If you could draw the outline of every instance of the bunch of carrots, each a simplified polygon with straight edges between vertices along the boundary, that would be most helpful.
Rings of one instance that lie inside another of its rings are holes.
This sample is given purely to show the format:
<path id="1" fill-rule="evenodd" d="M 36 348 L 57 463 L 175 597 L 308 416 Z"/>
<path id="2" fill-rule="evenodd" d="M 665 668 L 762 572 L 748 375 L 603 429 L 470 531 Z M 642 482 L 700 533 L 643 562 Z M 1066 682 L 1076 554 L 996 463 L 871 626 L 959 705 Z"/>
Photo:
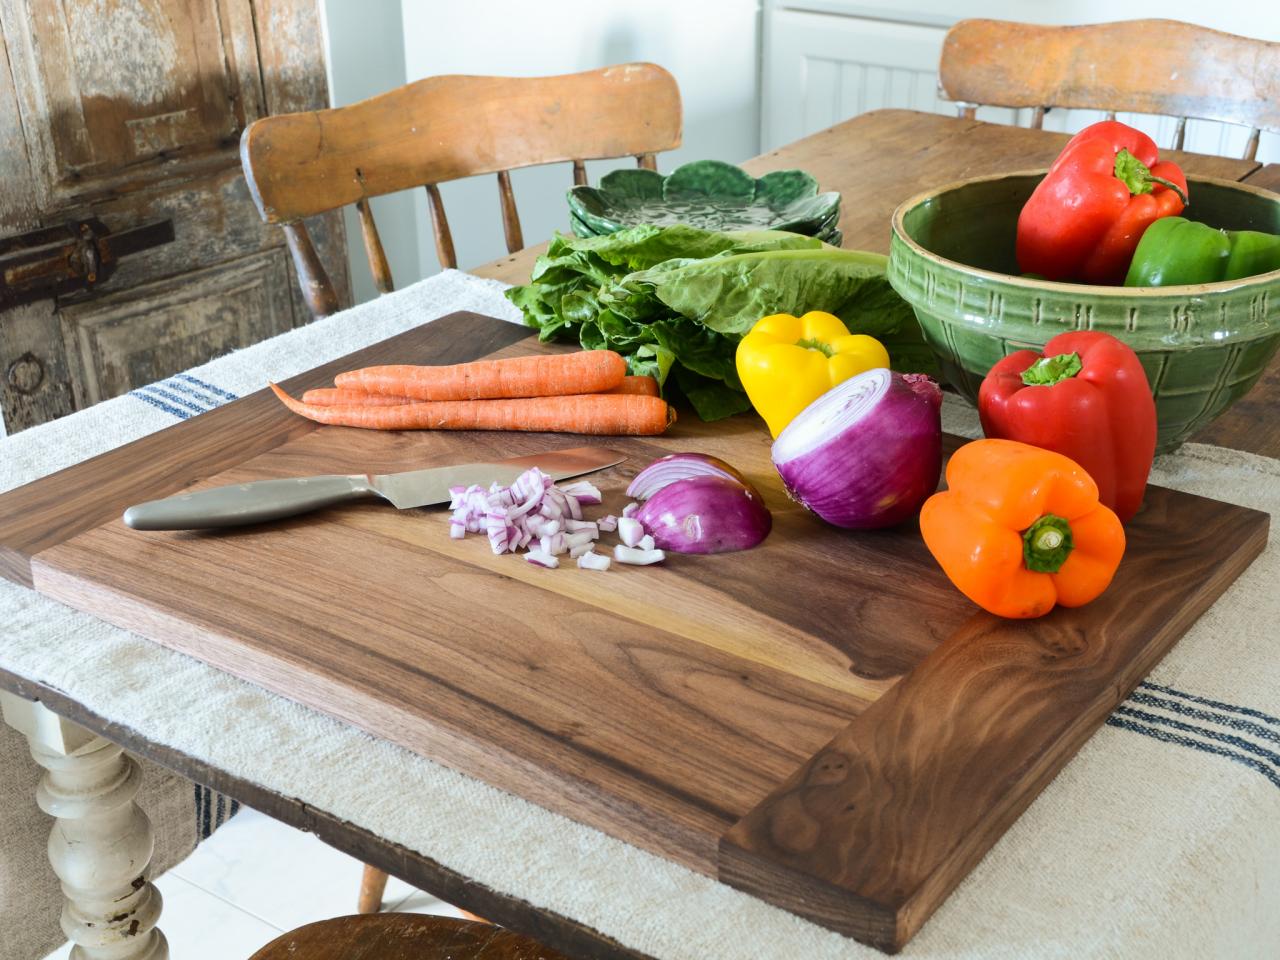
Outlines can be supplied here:
<path id="1" fill-rule="evenodd" d="M 663 433 L 675 419 L 675 413 L 659 395 L 658 383 L 650 376 L 626 376 L 626 361 L 614 351 L 594 350 L 576 353 L 478 361 L 446 366 L 373 366 L 337 375 L 334 387 L 308 390 L 299 401 L 274 384 L 270 387 L 289 410 L 319 423 L 375 429 L 415 429 L 541 431 L 604 435 L 653 435 Z"/>

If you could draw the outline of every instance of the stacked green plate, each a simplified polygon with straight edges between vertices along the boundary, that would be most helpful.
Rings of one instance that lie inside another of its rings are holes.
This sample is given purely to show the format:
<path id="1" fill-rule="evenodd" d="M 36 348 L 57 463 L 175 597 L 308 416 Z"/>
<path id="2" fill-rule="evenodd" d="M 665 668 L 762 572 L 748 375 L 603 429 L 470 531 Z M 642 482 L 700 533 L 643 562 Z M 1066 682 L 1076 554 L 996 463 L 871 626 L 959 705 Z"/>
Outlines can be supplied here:
<path id="1" fill-rule="evenodd" d="M 838 192 L 819 193 L 816 179 L 801 170 L 780 170 L 756 179 L 738 166 L 714 160 L 701 160 L 682 165 L 666 176 L 644 169 L 615 170 L 603 177 L 598 187 L 574 186 L 567 194 L 572 229 L 578 237 L 605 235 L 639 224 L 669 225 L 680 223 L 715 231 L 762 229 L 783 230 L 816 237 L 838 247 L 843 239 L 838 227 L 840 196 Z"/>

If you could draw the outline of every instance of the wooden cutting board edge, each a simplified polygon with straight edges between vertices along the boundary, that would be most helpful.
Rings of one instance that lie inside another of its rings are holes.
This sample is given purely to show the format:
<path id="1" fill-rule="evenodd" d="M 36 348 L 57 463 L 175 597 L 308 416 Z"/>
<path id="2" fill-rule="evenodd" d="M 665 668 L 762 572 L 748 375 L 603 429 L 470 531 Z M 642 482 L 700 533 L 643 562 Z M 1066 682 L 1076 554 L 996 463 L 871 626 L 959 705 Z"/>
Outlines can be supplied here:
<path id="1" fill-rule="evenodd" d="M 1168 650 L 1266 548 L 1271 515 L 1247 508 L 1233 507 L 1232 549 L 1199 592 L 1179 592 L 1162 625 L 1099 676 L 1086 710 L 1059 718 L 1050 743 L 1037 742 L 1019 753 L 1002 740 L 998 752 L 981 758 L 998 783 L 992 803 L 973 830 L 953 830 L 930 868 L 921 873 L 913 856 L 867 858 L 858 841 L 896 829 L 924 832 L 919 822 L 904 823 L 865 798 L 898 798 L 904 785 L 893 781 L 891 764 L 865 764 L 861 759 L 889 741 L 896 752 L 927 751 L 944 741 L 939 735 L 921 744 L 911 712 L 922 701 L 941 706 L 934 677 L 964 689 L 978 686 L 977 676 L 964 677 L 940 665 L 961 660 L 957 646 L 983 644 L 983 683 L 992 666 L 992 652 L 1018 648 L 992 644 L 981 634 L 951 637 L 836 736 L 832 741 L 721 838 L 718 877 L 725 883 L 889 953 L 897 953 Z M 964 725 L 963 702 L 953 716 L 958 727 Z M 1069 659 L 1081 652 L 1054 650 Z M 1046 712 L 1054 706 L 1051 696 L 1044 698 Z M 932 766 L 916 759 L 918 769 Z M 1014 673 L 1010 690 L 1020 681 Z"/>

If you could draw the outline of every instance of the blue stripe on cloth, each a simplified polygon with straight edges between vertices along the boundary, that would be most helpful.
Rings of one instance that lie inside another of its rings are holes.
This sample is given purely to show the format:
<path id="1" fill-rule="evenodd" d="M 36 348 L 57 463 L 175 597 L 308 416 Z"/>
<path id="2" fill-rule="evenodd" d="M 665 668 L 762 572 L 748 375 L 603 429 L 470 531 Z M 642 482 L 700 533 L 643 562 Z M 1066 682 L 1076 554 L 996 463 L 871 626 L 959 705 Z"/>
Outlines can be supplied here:
<path id="1" fill-rule="evenodd" d="M 165 399 L 180 406 L 185 407 L 196 413 L 206 412 L 210 408 L 202 403 L 198 404 L 189 399 L 180 396 L 162 388 L 156 384 L 150 384 L 139 389 Z"/>
<path id="2" fill-rule="evenodd" d="M 1242 738 L 1233 735 L 1210 730 L 1166 717 L 1131 708 L 1120 706 L 1115 710 L 1115 714 L 1131 717 L 1151 723 L 1169 727 L 1189 733 L 1193 733 L 1247 751 L 1265 759 L 1280 770 L 1280 755 Z"/>
<path id="3" fill-rule="evenodd" d="M 204 390 L 196 388 L 175 378 L 170 378 L 150 386 L 176 391 L 189 397 L 195 402 L 201 404 L 207 410 L 221 405 L 224 400 Z"/>
<path id="4" fill-rule="evenodd" d="M 206 391 L 216 396 L 219 396 L 226 400 L 233 400 L 238 399 L 237 395 L 218 387 L 200 380 L 186 373 L 176 375 L 187 381 L 200 387 Z"/>
<path id="5" fill-rule="evenodd" d="M 137 390 L 132 390 L 129 395 L 178 418 L 184 420 L 189 419 L 191 415 L 190 413 L 177 407 L 170 405 L 155 397 Z"/>
<path id="6" fill-rule="evenodd" d="M 1241 718 L 1194 707 L 1184 703 L 1135 691 L 1129 696 L 1128 701 L 1169 711 L 1188 718 L 1223 725 L 1242 733 L 1275 743 L 1280 744 L 1280 731 Z"/>
<path id="7" fill-rule="evenodd" d="M 1160 741 L 1192 748 L 1207 753 L 1224 757 L 1251 768 L 1260 773 L 1273 783 L 1276 787 L 1280 789 L 1280 773 L 1260 761 L 1231 750 L 1164 730 L 1120 718 L 1113 715 L 1106 720 L 1107 725 L 1116 727 L 1145 735 Z"/>
<path id="8" fill-rule="evenodd" d="M 1257 719 L 1280 727 L 1280 719 L 1256 710 L 1201 697 L 1165 686 L 1147 681 L 1142 681 L 1139 686 L 1220 710 L 1237 713 Z"/>

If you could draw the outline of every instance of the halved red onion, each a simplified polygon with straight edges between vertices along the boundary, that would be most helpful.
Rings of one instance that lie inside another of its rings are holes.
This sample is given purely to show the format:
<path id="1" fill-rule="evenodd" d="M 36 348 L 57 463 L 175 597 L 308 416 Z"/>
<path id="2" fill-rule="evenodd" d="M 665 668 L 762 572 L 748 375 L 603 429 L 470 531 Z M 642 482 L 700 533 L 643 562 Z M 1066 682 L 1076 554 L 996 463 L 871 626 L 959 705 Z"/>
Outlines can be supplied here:
<path id="1" fill-rule="evenodd" d="M 941 470 L 941 393 L 935 381 L 923 375 L 904 376 L 880 367 L 841 382 L 802 411 L 780 434 L 772 446 L 772 459 L 791 497 L 831 524 L 852 529 L 871 529 L 892 526 L 915 514 L 928 496 L 936 490 Z"/>
<path id="2" fill-rule="evenodd" d="M 680 480 L 664 486 L 644 503 L 636 516 L 659 548 L 681 553 L 705 554 L 749 549 L 763 541 L 771 530 L 772 518 L 763 501 L 753 488 L 728 477 L 717 475 L 703 475 Z"/>
<path id="3" fill-rule="evenodd" d="M 667 455 L 649 464 L 634 477 L 627 489 L 626 494 L 640 501 L 646 500 L 668 485 L 677 481 L 702 476 L 719 476 L 736 482 L 751 489 L 758 499 L 759 494 L 745 477 L 735 467 L 716 457 L 696 452 L 685 452 Z"/>

